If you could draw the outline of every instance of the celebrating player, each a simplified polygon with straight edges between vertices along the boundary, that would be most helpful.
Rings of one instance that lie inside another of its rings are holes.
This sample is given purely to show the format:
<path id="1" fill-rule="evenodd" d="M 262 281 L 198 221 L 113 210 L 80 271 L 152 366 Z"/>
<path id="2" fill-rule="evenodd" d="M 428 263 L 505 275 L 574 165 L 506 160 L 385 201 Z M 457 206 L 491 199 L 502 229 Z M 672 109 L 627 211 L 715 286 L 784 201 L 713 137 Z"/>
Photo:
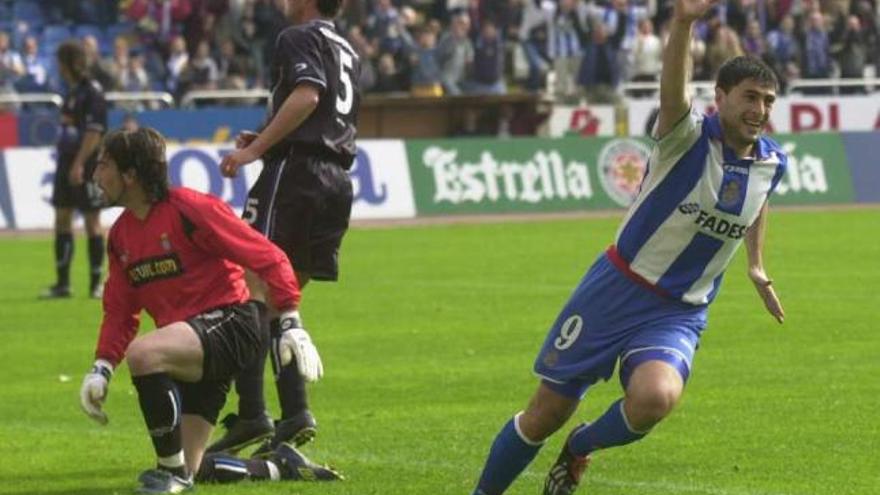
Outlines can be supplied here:
<path id="1" fill-rule="evenodd" d="M 220 167 L 225 176 L 234 176 L 239 168 L 263 156 L 264 168 L 249 194 L 243 218 L 287 253 L 302 287 L 311 279 L 333 281 L 338 278 L 338 252 L 349 223 L 353 194 L 348 171 L 356 154 L 355 127 L 359 105 L 358 76 L 361 68 L 358 55 L 344 38 L 336 32 L 332 20 L 339 11 L 341 0 L 289 0 L 284 3 L 287 16 L 295 24 L 279 34 L 273 65 L 272 112 L 269 123 L 260 134 L 244 132 L 236 140 L 237 151 L 224 157 Z M 282 412 L 281 420 L 275 426 L 267 415 L 263 391 L 263 379 L 266 354 L 266 350 L 235 381 L 239 397 L 239 414 L 223 420 L 229 429 L 225 436 L 208 448 L 210 452 L 235 452 L 265 438 L 269 439 L 257 450 L 257 454 L 271 452 L 279 443 L 292 441 L 297 445 L 310 441 L 316 433 L 316 421 L 308 409 L 305 381 L 315 381 L 324 373 L 320 360 L 312 363 L 297 361 L 296 365 L 282 366 L 276 352 L 272 352 L 277 389 Z M 272 349 L 278 348 L 280 335 L 290 335 L 305 346 L 312 344 L 299 319 L 280 320 L 274 317 L 271 321 Z M 259 282 L 249 276 L 248 280 L 254 297 L 261 298 L 264 291 Z"/>
<path id="2" fill-rule="evenodd" d="M 61 110 L 60 136 L 57 145 L 57 164 L 53 188 L 52 203 L 55 210 L 55 243 L 56 283 L 41 294 L 41 298 L 65 298 L 71 296 L 69 274 L 74 248 L 72 229 L 74 209 L 82 213 L 88 238 L 88 256 L 90 268 L 90 297 L 101 298 L 101 272 L 104 250 L 104 241 L 100 223 L 100 195 L 91 180 L 91 174 L 94 169 L 97 150 L 107 126 L 107 112 L 106 103 L 101 85 L 89 77 L 85 50 L 79 41 L 68 41 L 60 45 L 57 51 L 59 70 L 69 89 Z"/>
<path id="3" fill-rule="evenodd" d="M 115 130 L 106 137 L 94 176 L 108 203 L 126 208 L 109 232 L 110 270 L 103 297 L 104 314 L 93 367 L 83 380 L 80 403 L 87 414 L 103 425 L 109 421 L 102 409 L 114 368 L 125 357 L 158 459 L 157 467 L 140 474 L 140 493 L 179 493 L 191 488 L 207 442 L 234 375 L 255 358 L 269 338 L 259 321 L 266 316 L 264 304 L 250 300 L 242 266 L 257 274 L 268 286 L 272 304 L 282 311 L 282 318 L 293 318 L 300 298 L 298 282 L 283 252 L 244 223 L 219 199 L 184 188 L 169 189 L 164 138 L 155 130 L 144 128 L 135 131 Z M 335 472 L 312 464 L 292 447 L 280 444 L 267 461 L 253 462 L 249 469 L 252 478 L 279 479 L 337 479 Z M 281 352 L 289 361 L 292 355 L 305 360 L 317 350 L 286 345 L 294 339 L 283 338 Z M 157 330 L 136 338 L 142 308 L 156 321 Z"/>
<path id="4" fill-rule="evenodd" d="M 692 113 L 686 87 L 690 68 L 689 48 L 694 22 L 712 8 L 717 0 L 677 0 L 662 68 L 660 115 L 653 134 L 657 140 L 640 192 L 618 232 L 616 242 L 593 264 L 555 321 L 535 362 L 535 371 L 542 381 L 525 410 L 515 415 L 496 436 L 474 494 L 488 495 L 502 494 L 539 451 L 543 442 L 569 419 L 587 390 L 596 380 L 610 378 L 617 362 L 624 395 L 591 423 L 583 423 L 572 430 L 544 483 L 545 495 L 573 494 L 594 451 L 638 441 L 674 409 L 682 394 L 700 335 L 707 323 L 707 308 L 717 294 L 724 271 L 744 237 L 748 255 L 748 274 L 769 312 L 782 324 L 784 312 L 763 266 L 762 254 L 768 200 L 786 168 L 787 158 L 777 143 L 761 135 L 775 98 L 777 82 L 771 69 L 755 58 L 737 57 L 724 64 L 717 77 L 715 102 L 719 111 L 710 117 Z"/>

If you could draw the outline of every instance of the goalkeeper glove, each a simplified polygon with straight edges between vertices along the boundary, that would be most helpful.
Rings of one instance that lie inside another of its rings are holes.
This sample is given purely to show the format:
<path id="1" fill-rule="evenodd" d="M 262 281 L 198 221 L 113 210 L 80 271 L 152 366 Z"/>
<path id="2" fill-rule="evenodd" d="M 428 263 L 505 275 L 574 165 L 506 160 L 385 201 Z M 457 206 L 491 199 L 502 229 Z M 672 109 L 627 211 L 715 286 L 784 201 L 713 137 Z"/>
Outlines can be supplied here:
<path id="1" fill-rule="evenodd" d="M 299 372 L 309 382 L 317 381 L 323 374 L 323 366 L 319 354 L 308 333 L 303 327 L 298 311 L 293 310 L 282 313 L 279 320 L 281 333 L 278 342 L 278 353 L 282 367 L 288 365 L 295 357 Z"/>
<path id="2" fill-rule="evenodd" d="M 80 392 L 81 407 L 88 416 L 102 425 L 106 425 L 109 422 L 106 413 L 102 410 L 102 406 L 107 396 L 109 381 L 113 374 L 113 366 L 108 362 L 99 358 L 95 362 L 90 372 L 85 375 Z"/>

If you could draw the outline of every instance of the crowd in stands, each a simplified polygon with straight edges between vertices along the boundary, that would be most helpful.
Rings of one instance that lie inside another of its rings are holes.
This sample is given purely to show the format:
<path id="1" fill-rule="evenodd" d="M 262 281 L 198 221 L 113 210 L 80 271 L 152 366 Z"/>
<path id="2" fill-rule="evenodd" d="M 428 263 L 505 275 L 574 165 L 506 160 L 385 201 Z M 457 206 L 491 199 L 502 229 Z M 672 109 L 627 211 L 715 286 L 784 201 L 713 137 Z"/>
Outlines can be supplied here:
<path id="1" fill-rule="evenodd" d="M 407 93 L 421 96 L 503 94 L 515 87 L 530 91 L 546 91 L 563 100 L 585 96 L 592 102 L 616 101 L 622 82 L 657 82 L 661 66 L 661 50 L 674 0 L 349 0 L 337 24 L 362 59 L 361 89 L 368 93 Z M 53 54 L 59 44 L 72 37 L 80 38 L 87 48 L 93 73 L 108 91 L 166 91 L 178 98 L 189 90 L 264 88 L 269 87 L 268 67 L 277 33 L 287 25 L 274 0 L 0 0 L 0 92 L 59 92 L 62 86 Z M 880 72 L 880 36 L 877 0 L 726 0 L 698 24 L 692 46 L 695 80 L 712 80 L 718 67 L 730 56 L 746 53 L 763 58 L 776 70 L 784 84 L 792 79 L 859 78 Z M 840 93 L 865 92 L 865 87 L 844 87 Z M 830 88 L 812 88 L 811 92 L 829 92 Z"/>

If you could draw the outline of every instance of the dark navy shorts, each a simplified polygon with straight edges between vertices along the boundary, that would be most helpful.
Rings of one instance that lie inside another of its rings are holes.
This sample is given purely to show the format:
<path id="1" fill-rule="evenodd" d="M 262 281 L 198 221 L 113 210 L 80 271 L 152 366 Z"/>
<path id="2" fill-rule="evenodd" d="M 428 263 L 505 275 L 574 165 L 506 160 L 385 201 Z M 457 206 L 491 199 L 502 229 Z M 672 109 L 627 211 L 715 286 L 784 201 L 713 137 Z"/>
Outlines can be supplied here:
<path id="1" fill-rule="evenodd" d="M 701 333 L 707 322 L 707 305 L 696 306 L 670 299 L 653 292 L 624 275 L 603 253 L 581 281 L 559 315 L 548 334 L 534 365 L 534 372 L 551 388 L 564 395 L 580 399 L 589 386 L 601 379 L 608 381 L 619 362 L 621 384 L 625 389 L 634 368 L 645 361 L 659 360 L 672 364 L 687 381 Z"/>
<path id="2" fill-rule="evenodd" d="M 72 164 L 72 158 L 59 158 L 53 181 L 52 204 L 54 208 L 67 208 L 74 209 L 84 212 L 91 212 L 100 210 L 104 203 L 101 192 L 96 183 L 91 180 L 91 175 L 94 170 L 94 165 L 86 167 L 84 172 L 85 182 L 78 186 L 71 184 L 69 177 Z"/>
<path id="3" fill-rule="evenodd" d="M 353 199 L 353 189 L 349 173 L 343 166 L 325 158 L 309 156 L 289 156 L 281 158 L 266 159 L 261 173 L 249 193 L 243 217 L 247 222 L 283 250 L 298 273 L 309 273 L 312 279 L 336 281 L 338 277 L 338 255 L 343 237 L 348 228 Z"/>

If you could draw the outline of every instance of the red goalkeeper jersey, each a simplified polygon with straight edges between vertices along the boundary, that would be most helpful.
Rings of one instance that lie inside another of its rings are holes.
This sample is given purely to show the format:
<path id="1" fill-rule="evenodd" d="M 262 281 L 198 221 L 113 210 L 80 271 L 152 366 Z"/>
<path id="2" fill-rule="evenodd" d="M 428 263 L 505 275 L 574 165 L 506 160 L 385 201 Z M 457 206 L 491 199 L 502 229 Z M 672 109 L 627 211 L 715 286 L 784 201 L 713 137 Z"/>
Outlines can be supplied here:
<path id="1" fill-rule="evenodd" d="M 300 298 L 299 286 L 287 257 L 281 250 L 237 217 L 225 203 L 215 197 L 185 188 L 172 188 L 168 198 L 153 205 L 145 219 L 141 220 L 126 209 L 110 229 L 108 246 L 110 270 L 103 297 L 104 317 L 101 327 L 96 356 L 117 365 L 123 358 L 126 350 L 138 331 L 140 311 L 144 308 L 159 327 L 184 320 L 218 307 L 245 302 L 250 296 L 244 277 L 243 266 L 254 272 L 267 283 L 273 304 L 279 308 L 296 307 Z"/>

